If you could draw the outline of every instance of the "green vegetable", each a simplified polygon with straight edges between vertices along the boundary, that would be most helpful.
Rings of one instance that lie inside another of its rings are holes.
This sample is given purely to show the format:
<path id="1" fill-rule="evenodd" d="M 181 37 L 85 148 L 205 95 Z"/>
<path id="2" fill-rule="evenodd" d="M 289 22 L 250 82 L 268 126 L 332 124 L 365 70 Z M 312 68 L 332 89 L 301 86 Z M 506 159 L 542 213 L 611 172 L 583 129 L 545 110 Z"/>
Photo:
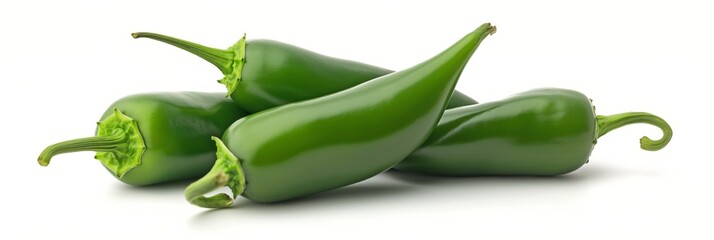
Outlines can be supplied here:
<path id="1" fill-rule="evenodd" d="M 211 136 L 223 133 L 233 122 L 242 117 L 247 116 L 246 112 L 219 93 L 176 92 L 178 93 L 154 93 L 133 95 L 122 98 L 111 105 L 102 116 L 97 128 L 96 136 L 65 141 L 48 146 L 39 156 L 38 161 L 42 166 L 47 166 L 53 156 L 64 153 L 82 151 L 97 151 L 96 158 L 121 181 L 133 185 L 146 185 L 185 179 L 193 179 L 207 173 L 214 161 L 213 153 L 215 148 L 209 140 Z"/>
<path id="2" fill-rule="evenodd" d="M 346 90 L 326 96 L 272 108 L 241 119 L 228 128 L 221 139 L 214 138 L 217 146 L 217 161 L 209 173 L 186 189 L 186 199 L 197 206 L 216 208 L 230 206 L 234 200 L 224 193 L 207 198 L 202 195 L 222 186 L 229 186 L 234 198 L 240 195 L 257 202 L 274 202 L 290 199 L 341 187 L 361 181 L 387 170 L 406 157 L 426 140 L 442 114 L 464 67 L 482 40 L 497 29 L 489 24 L 484 24 L 438 55 L 422 63 L 408 69 L 377 78 Z"/>
<path id="3" fill-rule="evenodd" d="M 274 107 L 300 101 L 319 97 L 341 91 L 377 77 L 392 73 L 393 71 L 361 63 L 326 56 L 291 45 L 271 40 L 256 40 L 246 41 L 245 36 L 234 45 L 226 50 L 211 48 L 171 37 L 153 33 L 140 32 L 131 34 L 135 38 L 143 37 L 158 40 L 179 47 L 204 59 L 216 66 L 225 76 L 219 82 L 227 86 L 228 94 L 242 108 L 254 113 Z M 455 92 L 449 103 L 449 108 L 474 104 L 476 101 L 459 92 Z"/>
<path id="4" fill-rule="evenodd" d="M 447 176 L 510 175 L 537 175 L 546 176 L 564 174 L 576 170 L 586 163 L 598 138 L 613 130 L 625 125 L 636 123 L 647 123 L 661 128 L 664 133 L 661 139 L 654 141 L 647 137 L 641 139 L 641 149 L 654 151 L 664 148 L 672 137 L 672 128 L 662 119 L 649 113 L 633 112 L 608 116 L 596 115 L 590 99 L 581 93 L 575 91 L 562 89 L 540 89 L 522 93 L 503 100 L 447 110 L 427 141 L 402 162 L 395 166 L 397 170 Z"/>

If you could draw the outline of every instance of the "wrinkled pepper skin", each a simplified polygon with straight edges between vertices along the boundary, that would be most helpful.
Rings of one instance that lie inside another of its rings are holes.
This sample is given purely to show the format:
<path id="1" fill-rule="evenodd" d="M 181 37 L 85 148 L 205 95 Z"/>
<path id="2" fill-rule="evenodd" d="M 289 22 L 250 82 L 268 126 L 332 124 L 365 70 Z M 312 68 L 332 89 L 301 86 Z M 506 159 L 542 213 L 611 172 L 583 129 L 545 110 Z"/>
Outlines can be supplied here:
<path id="1" fill-rule="evenodd" d="M 608 116 L 597 116 L 589 98 L 579 92 L 565 89 L 539 89 L 522 93 L 503 100 L 447 110 L 427 141 L 423 145 L 394 168 L 401 171 L 446 176 L 487 176 L 491 175 L 550 176 L 565 174 L 574 171 L 586 163 L 598 138 L 613 129 L 632 123 L 649 123 L 661 128 L 664 134 L 661 140 L 653 141 L 646 137 L 641 140 L 642 148 L 646 150 L 660 150 L 671 140 L 672 130 L 664 120 L 651 114 L 635 112 Z"/>
<path id="2" fill-rule="evenodd" d="M 102 123 L 98 128 L 97 136 L 83 139 L 70 140 L 68 144 L 59 143 L 47 148 L 37 161 L 46 166 L 53 155 L 61 153 L 79 151 L 98 151 L 97 157 L 120 181 L 132 185 L 147 185 L 186 179 L 195 179 L 207 173 L 215 159 L 215 145 L 209 140 L 212 136 L 222 134 L 232 123 L 249 114 L 218 93 L 180 92 L 163 92 L 131 95 L 114 102 L 102 115 L 101 119 L 108 119 L 114 114 L 122 114 L 128 116 L 138 127 L 139 139 L 143 140 L 143 144 L 133 143 L 123 127 L 114 127 L 108 132 L 118 132 L 117 141 L 100 141 Z M 136 166 L 124 166 L 135 161 Z M 138 159 L 130 159 L 132 155 Z"/>
<path id="3" fill-rule="evenodd" d="M 188 51 L 212 63 L 222 71 L 225 77 L 219 82 L 227 86 L 229 96 L 242 108 L 254 113 L 267 109 L 291 103 L 320 97 L 344 90 L 369 80 L 394 72 L 390 70 L 358 62 L 331 57 L 327 56 L 285 43 L 269 40 L 253 40 L 246 42 L 245 37 L 232 47 L 227 50 L 223 50 L 207 47 L 186 41 L 158 34 L 144 32 L 131 34 L 136 38 L 144 37 L 153 39 L 173 45 Z M 475 100 L 455 90 L 447 108 L 476 104 Z"/>
<path id="4" fill-rule="evenodd" d="M 206 176 L 186 188 L 186 197 L 191 203 L 204 207 L 229 207 L 233 201 L 228 195 L 220 194 L 208 198 L 201 196 L 217 187 L 226 185 L 230 187 L 235 197 L 239 194 L 255 202 L 277 202 L 325 191 L 356 183 L 387 170 L 406 157 L 426 140 L 442 114 L 464 67 L 482 40 L 496 30 L 494 26 L 484 24 L 438 55 L 414 67 L 377 78 L 346 90 L 326 96 L 272 108 L 246 117 L 231 125 L 220 140 L 215 138 L 218 148 L 216 165 Z"/>

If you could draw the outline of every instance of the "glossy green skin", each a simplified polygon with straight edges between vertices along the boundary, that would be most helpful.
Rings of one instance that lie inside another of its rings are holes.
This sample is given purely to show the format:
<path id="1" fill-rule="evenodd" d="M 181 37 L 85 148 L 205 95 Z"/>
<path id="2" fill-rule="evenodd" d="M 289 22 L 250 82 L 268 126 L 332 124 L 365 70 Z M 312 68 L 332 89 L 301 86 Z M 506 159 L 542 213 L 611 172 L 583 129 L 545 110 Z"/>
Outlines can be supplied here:
<path id="1" fill-rule="evenodd" d="M 540 89 L 522 93 L 503 100 L 447 110 L 434 131 L 424 145 L 395 167 L 398 170 L 436 175 L 453 176 L 517 175 L 553 176 L 568 173 L 577 169 L 586 163 L 596 141 L 596 118 L 590 99 L 576 91 L 561 89 Z"/>
<path id="2" fill-rule="evenodd" d="M 233 122 L 249 114 L 238 107 L 222 93 L 176 92 L 167 93 L 158 93 L 138 94 L 125 97 L 115 102 L 106 110 L 101 119 L 110 115 L 115 107 L 128 116 L 136 120 L 146 146 L 140 165 L 132 169 L 118 179 L 123 182 L 132 185 L 146 185 L 179 180 L 198 178 L 209 171 L 215 160 L 215 146 L 210 140 L 210 136 L 220 136 Z"/>
<path id="3" fill-rule="evenodd" d="M 244 118 L 230 126 L 221 139 L 231 152 L 239 159 L 245 175 L 246 187 L 243 196 L 256 202 L 276 202 L 337 188 L 358 182 L 387 170 L 403 159 L 424 142 L 441 116 L 461 72 L 479 42 L 479 37 L 472 33 L 439 55 L 414 67 L 369 81 L 352 88 L 326 96 L 273 108 Z"/>
<path id="4" fill-rule="evenodd" d="M 246 62 L 242 71 L 242 79 L 231 96 L 240 107 L 251 112 L 256 112 L 286 104 L 320 97 L 344 90 L 370 80 L 394 72 L 390 70 L 358 62 L 335 58 L 323 55 L 298 47 L 280 42 L 268 40 L 252 40 L 246 43 Z M 450 108 L 474 104 L 478 102 L 459 92 L 455 91 L 448 106 Z"/>

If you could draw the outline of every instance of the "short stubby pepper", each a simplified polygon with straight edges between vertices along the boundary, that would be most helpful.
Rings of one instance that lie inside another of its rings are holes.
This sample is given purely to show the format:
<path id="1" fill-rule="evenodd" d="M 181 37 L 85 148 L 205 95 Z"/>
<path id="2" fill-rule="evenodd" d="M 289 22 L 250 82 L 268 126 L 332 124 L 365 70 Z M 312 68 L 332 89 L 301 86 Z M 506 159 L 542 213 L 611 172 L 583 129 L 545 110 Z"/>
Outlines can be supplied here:
<path id="1" fill-rule="evenodd" d="M 610 131 L 622 126 L 635 123 L 647 123 L 659 127 L 663 132 L 662 138 L 656 141 L 646 137 L 641 138 L 641 148 L 652 151 L 661 149 L 668 144 L 672 136 L 672 129 L 664 120 L 652 114 L 641 112 L 631 112 L 607 116 L 597 115 L 590 99 L 577 91 L 562 89 L 538 89 L 519 94 L 503 100 L 447 110 L 427 141 L 407 158 L 396 165 L 395 169 L 402 171 L 447 176 L 518 175 L 547 176 L 566 174 L 579 168 L 586 163 L 598 139 Z"/>
<path id="2" fill-rule="evenodd" d="M 215 159 L 215 146 L 209 141 L 210 137 L 224 132 L 232 123 L 248 114 L 219 93 L 173 92 L 171 93 L 152 93 L 131 95 L 114 102 L 105 112 L 98 123 L 96 136 L 65 141 L 48 146 L 39 156 L 38 161 L 42 166 L 47 166 L 53 156 L 64 153 L 82 151 L 97 151 L 96 157 L 118 180 L 131 185 L 147 185 L 172 181 L 198 178 L 209 171 Z"/>
<path id="3" fill-rule="evenodd" d="M 271 40 L 256 40 L 246 41 L 245 36 L 234 45 L 226 50 L 211 48 L 183 40 L 154 33 L 139 32 L 131 34 L 135 38 L 150 38 L 170 44 L 192 53 L 206 60 L 216 66 L 225 76 L 219 82 L 227 87 L 227 93 L 240 107 L 253 113 L 277 106 L 323 96 L 349 88 L 367 81 L 394 72 L 386 69 L 362 63 L 326 56 L 295 46 Z M 451 98 L 448 108 L 474 104 L 478 102 L 463 94 L 456 91 Z"/>
<path id="4" fill-rule="evenodd" d="M 228 186 L 236 198 L 239 194 L 255 202 L 276 202 L 334 189 L 364 180 L 387 170 L 406 157 L 426 140 L 441 116 L 463 69 L 483 39 L 494 32 L 496 28 L 488 24 L 484 24 L 435 57 L 408 69 L 380 77 L 340 92 L 317 98 L 272 108 L 249 116 L 237 121 L 226 130 L 221 139 L 215 138 L 217 148 L 217 162 L 207 175 L 188 186 L 185 193 L 187 200 L 198 206 L 216 208 L 232 206 L 232 197 L 224 193 L 208 197 L 202 196 L 219 187 Z"/>

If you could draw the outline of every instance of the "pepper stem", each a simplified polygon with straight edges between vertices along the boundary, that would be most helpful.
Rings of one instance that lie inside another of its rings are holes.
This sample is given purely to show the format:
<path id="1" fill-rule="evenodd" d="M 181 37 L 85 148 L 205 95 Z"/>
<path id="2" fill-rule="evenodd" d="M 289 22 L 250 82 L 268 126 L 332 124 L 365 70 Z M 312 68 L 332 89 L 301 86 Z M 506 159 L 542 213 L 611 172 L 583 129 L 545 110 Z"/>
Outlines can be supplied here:
<path id="1" fill-rule="evenodd" d="M 646 136 L 642 137 L 640 140 L 640 145 L 642 149 L 650 151 L 656 151 L 665 147 L 671 139 L 673 133 L 671 128 L 667 122 L 658 116 L 649 113 L 641 112 L 629 112 L 625 113 L 606 116 L 600 115 L 596 117 L 598 126 L 597 135 L 598 138 L 613 130 L 629 124 L 642 123 L 650 124 L 659 128 L 663 131 L 663 136 L 657 140 L 653 140 Z"/>
<path id="2" fill-rule="evenodd" d="M 233 57 L 233 52 L 231 51 L 207 47 L 202 45 L 168 36 L 149 32 L 136 32 L 131 34 L 133 38 L 147 38 L 163 42 L 185 50 L 197 56 L 202 58 L 215 66 L 224 74 L 228 74 L 232 72 L 231 68 Z"/>
<path id="3" fill-rule="evenodd" d="M 122 144 L 125 144 L 125 135 L 119 131 L 111 135 L 90 137 L 84 138 L 74 139 L 53 144 L 45 148 L 39 156 L 38 159 L 38 163 L 42 166 L 48 166 L 52 157 L 56 155 L 64 153 L 84 151 L 107 152 L 112 152 L 117 151 Z"/>
<path id="4" fill-rule="evenodd" d="M 216 137 L 210 138 L 216 142 L 217 148 L 216 156 L 217 158 L 215 163 L 211 170 L 202 178 L 190 184 L 185 190 L 185 198 L 191 203 L 198 206 L 208 208 L 225 208 L 229 207 L 233 204 L 233 200 L 244 191 L 246 186 L 244 174 L 239 159 L 235 157 L 220 139 Z M 232 198 L 228 195 L 224 193 L 217 194 L 210 197 L 204 197 L 203 195 L 224 186 L 228 186 L 231 190 L 233 194 Z"/>
<path id="5" fill-rule="evenodd" d="M 242 78 L 242 73 L 243 67 L 246 62 L 245 56 L 246 50 L 246 38 L 245 34 L 237 43 L 225 50 L 207 47 L 202 45 L 176 38 L 155 33 L 141 32 L 132 33 L 132 37 L 137 38 L 145 37 L 166 43 L 185 50 L 197 56 L 202 58 L 217 67 L 225 76 L 218 82 L 226 86 L 227 90 L 227 96 L 229 96 L 234 92 Z"/>
<path id="6" fill-rule="evenodd" d="M 143 138 L 139 130 L 137 121 L 128 116 L 124 115 L 119 109 L 114 108 L 111 114 L 105 117 L 102 121 L 98 122 L 97 132 L 95 137 L 81 138 L 57 143 L 49 146 L 42 152 L 38 158 L 38 163 L 42 166 L 47 166 L 53 156 L 63 153 L 82 151 L 96 151 L 95 159 L 99 160 L 105 167 L 115 174 L 116 177 L 120 178 L 131 169 L 140 165 L 143 152 L 146 148 Z"/>

